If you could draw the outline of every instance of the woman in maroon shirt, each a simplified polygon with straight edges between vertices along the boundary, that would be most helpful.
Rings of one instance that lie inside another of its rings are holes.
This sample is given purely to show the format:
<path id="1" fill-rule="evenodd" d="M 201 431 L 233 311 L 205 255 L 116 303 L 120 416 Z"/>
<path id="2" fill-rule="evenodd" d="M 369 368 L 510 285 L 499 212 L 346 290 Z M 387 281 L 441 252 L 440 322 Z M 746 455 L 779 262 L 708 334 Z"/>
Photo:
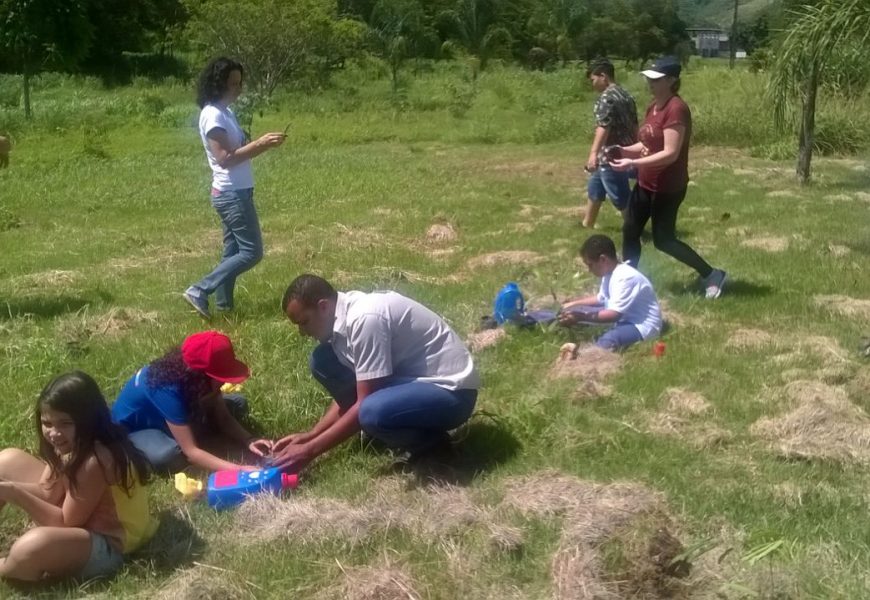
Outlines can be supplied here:
<path id="1" fill-rule="evenodd" d="M 688 155 L 692 124 L 690 109 L 678 94 L 681 68 L 679 61 L 672 57 L 662 57 L 656 61 L 649 70 L 643 71 L 654 99 L 647 110 L 645 119 L 639 130 L 639 142 L 630 146 L 620 147 L 621 157 L 611 161 L 612 169 L 620 171 L 636 168 L 639 174 L 626 211 L 623 228 L 623 258 L 637 269 L 641 252 L 641 235 L 648 221 L 652 220 L 652 233 L 655 247 L 696 270 L 703 279 L 706 297 L 711 299 L 720 297 L 727 273 L 720 269 L 714 269 L 689 246 L 676 238 L 675 226 L 678 210 L 686 194 L 688 183 Z"/>

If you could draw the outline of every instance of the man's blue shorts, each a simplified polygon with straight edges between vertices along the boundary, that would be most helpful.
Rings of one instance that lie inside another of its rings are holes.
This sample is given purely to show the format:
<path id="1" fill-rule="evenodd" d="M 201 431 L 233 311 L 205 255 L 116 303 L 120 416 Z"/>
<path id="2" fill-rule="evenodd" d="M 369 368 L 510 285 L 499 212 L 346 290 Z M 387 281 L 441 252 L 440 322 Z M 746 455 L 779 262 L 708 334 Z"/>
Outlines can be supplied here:
<path id="1" fill-rule="evenodd" d="M 624 210 L 627 206 L 631 192 L 629 182 L 629 172 L 616 172 L 608 165 L 602 164 L 589 177 L 587 187 L 589 199 L 594 202 L 603 202 L 606 196 L 610 198 L 614 206 L 619 210 Z"/>

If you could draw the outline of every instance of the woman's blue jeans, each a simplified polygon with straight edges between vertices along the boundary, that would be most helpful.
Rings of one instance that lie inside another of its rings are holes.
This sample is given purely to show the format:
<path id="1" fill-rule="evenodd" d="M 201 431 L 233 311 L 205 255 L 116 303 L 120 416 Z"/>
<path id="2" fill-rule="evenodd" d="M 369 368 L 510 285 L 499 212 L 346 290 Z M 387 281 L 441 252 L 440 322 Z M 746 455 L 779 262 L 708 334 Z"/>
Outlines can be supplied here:
<path id="1" fill-rule="evenodd" d="M 232 310 L 234 300 L 233 296 L 236 279 L 239 275 L 255 266 L 262 259 L 264 252 L 261 230 L 253 199 L 253 188 L 240 190 L 212 191 L 212 204 L 221 219 L 223 232 L 223 254 L 220 262 L 214 270 L 193 286 L 207 295 L 215 293 L 216 307 L 220 310 Z"/>
<path id="2" fill-rule="evenodd" d="M 364 432 L 392 448 L 399 448 L 413 452 L 424 451 L 443 440 L 446 432 L 465 423 L 472 414 L 478 393 L 476 389 L 449 390 L 431 383 L 413 381 L 392 383 L 366 397 L 359 408 L 359 424 Z M 344 412 L 356 402 L 356 379 L 353 371 L 340 363 L 331 346 L 327 344 L 320 344 L 313 352 L 310 359 L 310 366 L 313 376 L 330 394 Z"/>

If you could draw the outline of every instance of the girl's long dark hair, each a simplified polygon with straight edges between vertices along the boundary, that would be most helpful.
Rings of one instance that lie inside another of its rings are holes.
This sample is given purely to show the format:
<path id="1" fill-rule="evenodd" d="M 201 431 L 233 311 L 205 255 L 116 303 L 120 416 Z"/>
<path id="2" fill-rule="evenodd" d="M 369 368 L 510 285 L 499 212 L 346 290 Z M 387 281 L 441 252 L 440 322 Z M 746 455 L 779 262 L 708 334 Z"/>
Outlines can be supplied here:
<path id="1" fill-rule="evenodd" d="M 180 347 L 176 347 L 167 352 L 164 356 L 151 362 L 147 372 L 147 384 L 149 388 L 166 387 L 176 387 L 191 413 L 199 412 L 199 399 L 211 392 L 213 383 L 211 378 L 203 372 L 190 369 L 184 361 Z"/>
<path id="2" fill-rule="evenodd" d="M 239 71 L 244 78 L 244 69 L 239 62 L 227 57 L 218 57 L 209 62 L 200 74 L 197 89 L 197 105 L 202 108 L 211 103 L 219 101 L 227 91 L 227 82 L 232 71 Z"/>
<path id="3" fill-rule="evenodd" d="M 112 421 L 107 403 L 98 385 L 92 377 L 82 371 L 73 371 L 54 378 L 42 391 L 37 402 L 35 414 L 40 456 L 49 464 L 53 477 L 65 476 L 69 482 L 71 490 L 75 490 L 77 484 L 76 475 L 86 460 L 93 454 L 104 469 L 99 453 L 95 452 L 95 445 L 98 441 L 111 453 L 114 463 L 115 474 L 120 486 L 129 496 L 135 483 L 134 476 L 142 486 L 149 482 L 152 470 L 147 460 L 129 440 L 126 430 Z M 68 414 L 75 425 L 74 448 L 69 459 L 65 463 L 42 433 L 42 412 L 44 408 Z"/>

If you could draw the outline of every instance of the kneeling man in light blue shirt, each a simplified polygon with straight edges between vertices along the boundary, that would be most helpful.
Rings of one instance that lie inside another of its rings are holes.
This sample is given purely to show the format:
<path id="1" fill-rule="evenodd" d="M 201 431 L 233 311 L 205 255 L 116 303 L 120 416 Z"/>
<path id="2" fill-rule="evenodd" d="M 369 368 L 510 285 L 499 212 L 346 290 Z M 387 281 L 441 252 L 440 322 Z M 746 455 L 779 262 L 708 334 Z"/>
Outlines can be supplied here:
<path id="1" fill-rule="evenodd" d="M 313 375 L 332 396 L 333 402 L 323 417 L 307 432 L 287 435 L 275 444 L 273 465 L 298 470 L 314 458 L 341 443 L 361 430 L 392 448 L 408 451 L 413 460 L 450 441 L 447 432 L 466 422 L 474 409 L 480 382 L 472 357 L 461 339 L 439 315 L 413 300 L 394 292 L 337 292 L 324 278 L 308 274 L 297 277 L 288 287 L 282 302 L 283 310 L 302 335 L 313 337 L 321 343 L 311 354 L 310 367 Z"/>

